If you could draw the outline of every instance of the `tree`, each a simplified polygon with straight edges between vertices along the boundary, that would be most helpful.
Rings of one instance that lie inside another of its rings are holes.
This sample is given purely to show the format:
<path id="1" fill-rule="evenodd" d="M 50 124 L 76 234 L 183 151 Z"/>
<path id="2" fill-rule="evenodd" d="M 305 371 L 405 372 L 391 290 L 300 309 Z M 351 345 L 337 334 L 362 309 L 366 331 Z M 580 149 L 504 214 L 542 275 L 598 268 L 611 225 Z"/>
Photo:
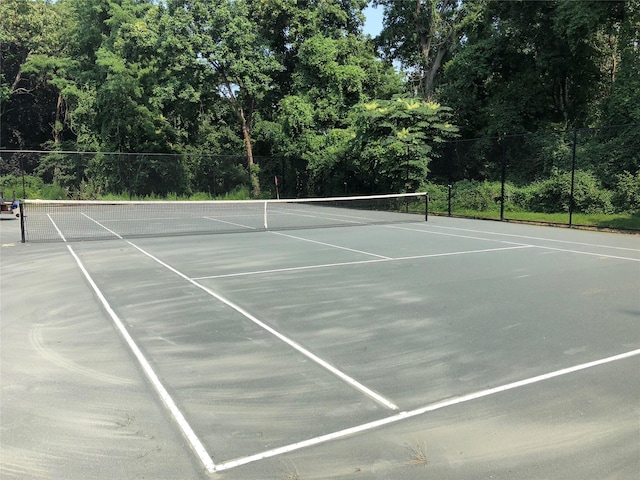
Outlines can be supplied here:
<path id="1" fill-rule="evenodd" d="M 444 63 L 451 54 L 464 32 L 464 26 L 469 16 L 478 10 L 483 2 L 465 2 L 457 0 L 374 0 L 374 5 L 383 6 L 385 12 L 383 29 L 376 41 L 386 59 L 391 62 L 399 62 L 403 69 L 408 72 L 409 82 L 413 93 L 429 99 L 434 95 L 437 77 Z"/>
<path id="2" fill-rule="evenodd" d="M 243 0 L 232 1 L 226 0 L 207 1 L 199 0 L 176 0 L 169 2 L 169 13 L 177 15 L 187 15 L 188 30 L 183 33 L 190 37 L 196 57 L 193 61 L 197 61 L 206 69 L 209 84 L 213 87 L 220 97 L 228 103 L 237 117 L 245 148 L 254 196 L 260 195 L 260 188 L 256 168 L 254 164 L 252 130 L 254 112 L 258 104 L 271 87 L 271 75 L 281 68 L 249 18 L 249 10 L 247 2 Z"/>
<path id="3" fill-rule="evenodd" d="M 65 54 L 68 43 L 65 37 L 66 28 L 64 4 L 57 5 L 45 0 L 7 0 L 0 3 L 0 116 L 3 125 L 0 134 L 3 147 L 40 148 L 47 140 L 59 144 L 63 139 L 62 132 L 67 113 L 65 103 L 56 82 L 63 70 L 69 67 L 69 61 Z"/>
<path id="4" fill-rule="evenodd" d="M 354 111 L 354 124 L 355 130 L 351 145 L 354 161 L 362 183 L 369 186 L 370 192 L 407 192 L 416 191 L 426 180 L 428 172 L 428 165 L 433 155 L 433 146 L 455 136 L 458 129 L 449 122 L 451 110 L 436 103 L 413 97 L 397 97 L 391 100 L 375 100 L 359 105 Z"/>

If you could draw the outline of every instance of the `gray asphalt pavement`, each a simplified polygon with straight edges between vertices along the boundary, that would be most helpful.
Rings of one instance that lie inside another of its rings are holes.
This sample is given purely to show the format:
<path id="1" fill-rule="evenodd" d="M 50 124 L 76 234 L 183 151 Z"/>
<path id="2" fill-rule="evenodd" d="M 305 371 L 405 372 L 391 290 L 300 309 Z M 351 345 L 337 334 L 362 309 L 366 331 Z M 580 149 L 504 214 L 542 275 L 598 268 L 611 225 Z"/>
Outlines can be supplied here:
<path id="1" fill-rule="evenodd" d="M 640 242 L 638 236 L 433 217 L 427 222 L 402 225 L 48 244 L 19 244 L 19 221 L 0 221 L 0 443 L 0 478 L 93 479 L 134 478 L 157 479 L 478 479 L 634 479 L 640 469 L 640 385 L 636 379 L 640 360 Z M 160 392 L 140 361 L 141 355 L 166 393 Z M 168 397 L 185 420 L 181 422 L 167 405 Z M 208 472 L 198 445 L 214 466 Z"/>

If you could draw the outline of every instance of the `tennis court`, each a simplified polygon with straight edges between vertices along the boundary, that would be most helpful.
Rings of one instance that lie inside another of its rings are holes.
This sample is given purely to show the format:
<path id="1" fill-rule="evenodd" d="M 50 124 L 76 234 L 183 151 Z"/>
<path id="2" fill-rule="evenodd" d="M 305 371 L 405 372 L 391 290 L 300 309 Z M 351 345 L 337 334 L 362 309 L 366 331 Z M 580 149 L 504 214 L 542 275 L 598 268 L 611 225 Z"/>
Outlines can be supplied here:
<path id="1" fill-rule="evenodd" d="M 135 237 L 122 234 L 124 223 L 110 225 L 85 213 L 93 224 L 114 239 L 68 242 L 75 230 L 52 216 L 59 242 L 21 244 L 19 221 L 2 221 L 2 478 L 126 478 L 317 479 L 322 478 L 449 479 L 472 478 L 534 479 L 635 478 L 640 468 L 640 385 L 637 380 L 640 355 L 640 243 L 637 236 L 439 217 L 402 219 L 402 223 L 378 223 L 337 228 L 263 229 L 260 220 L 253 233 Z"/>

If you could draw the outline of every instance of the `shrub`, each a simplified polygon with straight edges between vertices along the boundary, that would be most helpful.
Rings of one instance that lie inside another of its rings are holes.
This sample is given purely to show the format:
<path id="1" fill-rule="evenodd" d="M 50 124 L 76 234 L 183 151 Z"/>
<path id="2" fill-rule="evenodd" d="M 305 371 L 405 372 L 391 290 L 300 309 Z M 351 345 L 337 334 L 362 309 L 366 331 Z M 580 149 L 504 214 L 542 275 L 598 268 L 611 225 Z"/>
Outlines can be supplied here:
<path id="1" fill-rule="evenodd" d="M 14 191 L 17 197 L 22 198 L 23 196 L 26 198 L 42 198 L 42 193 L 43 181 L 37 177 L 29 175 L 24 175 L 24 196 L 23 193 L 23 178 L 18 176 L 10 175 L 0 177 L 0 191 L 3 191 L 6 197 L 11 197 Z"/>
<path id="2" fill-rule="evenodd" d="M 447 185 L 440 185 L 427 183 L 420 186 L 422 187 L 419 190 L 428 192 L 429 198 L 429 207 L 432 212 L 446 212 L 448 208 L 448 189 Z"/>
<path id="3" fill-rule="evenodd" d="M 618 210 L 625 212 L 634 212 L 640 210 L 640 171 L 634 175 L 627 171 L 616 176 L 617 180 L 616 186 L 616 190 L 613 196 L 613 203 Z"/>
<path id="4" fill-rule="evenodd" d="M 569 212 L 571 197 L 571 172 L 555 172 L 551 178 L 531 184 L 532 190 L 529 205 L 530 210 L 548 213 Z M 584 213 L 610 213 L 613 209 L 611 202 L 612 193 L 601 186 L 600 182 L 592 173 L 583 171 L 577 170 L 574 177 L 574 210 Z"/>
<path id="5" fill-rule="evenodd" d="M 487 182 L 465 181 L 457 182 L 454 186 L 454 190 L 452 203 L 456 209 L 468 209 L 482 211 L 493 209 L 499 204 L 501 192 L 501 186 L 499 182 L 491 183 Z"/>

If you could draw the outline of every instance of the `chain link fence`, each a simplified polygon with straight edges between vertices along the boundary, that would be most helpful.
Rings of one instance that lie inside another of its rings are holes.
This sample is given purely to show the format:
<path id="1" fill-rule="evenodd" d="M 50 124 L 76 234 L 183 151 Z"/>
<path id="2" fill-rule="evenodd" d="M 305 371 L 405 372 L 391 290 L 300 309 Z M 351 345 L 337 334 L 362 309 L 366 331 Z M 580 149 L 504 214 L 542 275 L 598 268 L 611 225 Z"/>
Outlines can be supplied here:
<path id="1" fill-rule="evenodd" d="M 572 225 L 584 224 L 637 229 L 640 219 L 640 123 L 599 128 L 456 140 L 435 144 L 427 178 L 422 185 L 430 194 L 430 212 L 439 214 L 510 220 L 539 221 Z M 222 155 L 91 152 L 0 151 L 0 189 L 7 196 L 14 191 L 18 198 L 87 199 L 117 197 L 148 198 L 223 198 L 243 190 L 249 195 L 252 183 L 246 157 Z M 291 198 L 371 193 L 369 184 L 359 178 L 352 163 L 337 159 L 334 165 L 320 176 L 311 175 L 303 159 L 272 157 L 255 157 L 254 173 L 259 178 L 262 198 Z"/>
<path id="2" fill-rule="evenodd" d="M 246 156 L 194 154 L 166 154 L 97 152 L 0 150 L 0 186 L 2 190 L 15 193 L 20 198 L 77 199 L 107 198 L 111 196 L 134 198 L 168 198 L 198 195 L 214 198 L 224 197 L 240 190 L 252 188 Z M 275 157 L 256 157 L 254 168 L 264 189 L 264 194 L 270 198 L 278 194 L 294 197 L 304 196 L 306 192 L 306 178 L 304 168 Z"/>
<path id="3" fill-rule="evenodd" d="M 430 209 L 432 213 L 504 220 L 518 220 L 575 225 L 586 225 L 638 229 L 640 206 L 640 123 L 594 129 L 579 129 L 567 131 L 458 140 L 441 144 L 436 157 L 430 164 L 430 179 L 428 187 L 431 198 Z"/>

